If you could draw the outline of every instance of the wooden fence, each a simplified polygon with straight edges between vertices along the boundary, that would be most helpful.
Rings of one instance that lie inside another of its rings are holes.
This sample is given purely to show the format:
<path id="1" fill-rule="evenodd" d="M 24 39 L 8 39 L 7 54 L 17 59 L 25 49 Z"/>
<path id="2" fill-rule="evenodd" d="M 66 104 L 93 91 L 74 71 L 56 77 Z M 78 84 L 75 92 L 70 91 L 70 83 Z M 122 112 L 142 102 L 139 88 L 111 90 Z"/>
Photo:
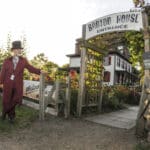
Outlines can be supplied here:
<path id="1" fill-rule="evenodd" d="M 70 79 L 68 76 L 65 83 L 61 81 L 57 80 L 55 81 L 54 85 L 53 85 L 51 90 L 47 92 L 45 89 L 45 76 L 46 75 L 42 74 L 40 76 L 40 92 L 39 109 L 39 118 L 40 120 L 44 120 L 45 118 L 45 111 L 48 105 L 50 105 L 54 107 L 57 114 L 58 116 L 60 112 L 64 114 L 65 118 L 69 117 L 70 113 Z"/>

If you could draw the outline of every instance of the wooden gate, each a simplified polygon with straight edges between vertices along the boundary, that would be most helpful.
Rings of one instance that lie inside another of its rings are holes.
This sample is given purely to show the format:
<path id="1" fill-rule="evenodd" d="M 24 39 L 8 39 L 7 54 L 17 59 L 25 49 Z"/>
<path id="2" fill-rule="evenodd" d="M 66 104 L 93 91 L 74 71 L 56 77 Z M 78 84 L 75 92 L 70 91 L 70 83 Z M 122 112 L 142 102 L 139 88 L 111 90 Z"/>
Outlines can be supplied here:
<path id="1" fill-rule="evenodd" d="M 69 76 L 66 81 L 67 82 L 59 81 L 61 80 L 56 80 L 50 91 L 46 91 L 45 88 L 45 78 L 44 74 L 41 74 L 40 77 L 40 92 L 39 109 L 39 118 L 40 120 L 44 120 L 45 116 L 45 112 L 48 105 L 52 106 L 55 110 L 57 117 L 60 113 L 62 114 L 67 118 L 69 116 L 70 108 L 70 91 L 69 93 L 70 85 L 70 81 Z"/>

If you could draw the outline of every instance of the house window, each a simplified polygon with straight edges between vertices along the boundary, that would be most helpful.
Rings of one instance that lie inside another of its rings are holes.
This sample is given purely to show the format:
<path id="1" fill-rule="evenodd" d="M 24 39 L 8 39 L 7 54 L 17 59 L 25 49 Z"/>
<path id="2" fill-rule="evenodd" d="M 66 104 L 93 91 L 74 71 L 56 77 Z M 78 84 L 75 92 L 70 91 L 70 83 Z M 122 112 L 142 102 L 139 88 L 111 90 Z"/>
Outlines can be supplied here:
<path id="1" fill-rule="evenodd" d="M 131 68 L 129 64 L 129 72 L 131 72 Z"/>
<path id="2" fill-rule="evenodd" d="M 107 57 L 105 57 L 104 60 L 104 66 L 112 65 L 111 64 L 111 56 Z"/>
<path id="3" fill-rule="evenodd" d="M 111 65 L 111 56 L 109 56 L 108 59 L 108 65 Z"/>
<path id="4" fill-rule="evenodd" d="M 124 70 L 124 61 L 122 59 L 122 67 Z"/>
<path id="5" fill-rule="evenodd" d="M 127 70 L 127 63 L 125 63 L 125 70 Z"/>
<path id="6" fill-rule="evenodd" d="M 128 72 L 130 72 L 130 65 L 128 65 Z"/>
<path id="7" fill-rule="evenodd" d="M 104 82 L 110 82 L 110 72 L 109 71 L 105 71 L 104 74 Z"/>
<path id="8" fill-rule="evenodd" d="M 107 67 L 107 57 L 104 57 L 104 63 L 103 61 L 105 67 L 106 65 Z"/>
<path id="9" fill-rule="evenodd" d="M 120 59 L 121 58 L 117 57 L 117 66 L 120 67 Z"/>

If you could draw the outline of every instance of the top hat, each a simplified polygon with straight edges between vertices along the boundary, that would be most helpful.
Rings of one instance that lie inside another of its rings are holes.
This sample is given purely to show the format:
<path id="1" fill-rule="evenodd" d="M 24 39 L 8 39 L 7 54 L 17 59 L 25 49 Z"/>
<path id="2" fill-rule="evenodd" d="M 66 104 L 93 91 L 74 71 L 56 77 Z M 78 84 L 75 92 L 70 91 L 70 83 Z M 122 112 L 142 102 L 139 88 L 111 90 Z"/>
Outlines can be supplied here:
<path id="1" fill-rule="evenodd" d="M 23 49 L 21 41 L 14 41 L 12 42 L 12 46 L 11 50 L 16 49 Z"/>

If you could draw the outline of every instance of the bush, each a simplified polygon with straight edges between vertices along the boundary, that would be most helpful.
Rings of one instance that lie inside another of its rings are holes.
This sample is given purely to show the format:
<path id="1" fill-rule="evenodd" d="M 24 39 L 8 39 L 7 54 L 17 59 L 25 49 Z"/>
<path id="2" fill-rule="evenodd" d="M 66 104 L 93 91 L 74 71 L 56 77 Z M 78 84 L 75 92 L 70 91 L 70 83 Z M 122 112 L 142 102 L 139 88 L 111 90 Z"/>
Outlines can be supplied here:
<path id="1" fill-rule="evenodd" d="M 140 96 L 141 96 L 139 92 L 137 92 L 134 90 L 130 90 L 130 92 L 126 100 L 125 99 L 125 103 L 133 105 L 138 105 L 140 100 Z"/>
<path id="2" fill-rule="evenodd" d="M 116 86 L 115 87 L 115 95 L 119 100 L 120 103 L 124 103 L 128 96 L 130 92 L 128 88 L 124 86 L 120 85 Z"/>
<path id="3" fill-rule="evenodd" d="M 140 99 L 140 95 L 138 91 L 137 93 L 135 89 L 134 90 L 129 88 L 130 87 L 126 87 L 122 85 L 117 85 L 115 86 L 105 86 L 103 90 L 102 108 L 102 109 L 107 110 L 107 109 L 111 110 L 115 110 L 118 109 L 123 108 L 123 105 L 126 104 L 137 104 L 135 105 L 139 104 Z"/>
<path id="4" fill-rule="evenodd" d="M 104 88 L 103 93 L 102 104 L 102 108 L 104 111 L 109 110 L 114 110 L 122 108 L 122 104 L 120 100 L 119 99 L 119 98 L 116 93 L 116 88 L 113 86 L 109 87 L 107 86 L 105 87 Z"/>
<path id="5" fill-rule="evenodd" d="M 77 106 L 78 94 L 78 90 L 73 90 L 72 88 L 71 93 L 71 98 L 70 107 L 70 111 L 71 115 L 77 115 Z"/>
<path id="6" fill-rule="evenodd" d="M 148 144 L 143 144 L 139 143 L 135 146 L 134 150 L 150 150 L 150 145 Z"/>
<path id="7" fill-rule="evenodd" d="M 140 99 L 140 95 L 138 91 L 137 93 L 136 90 L 122 85 L 117 85 L 115 86 L 104 86 L 103 90 L 102 105 L 102 111 L 105 112 L 116 110 L 120 109 L 124 107 L 124 104 L 137 104 L 135 105 L 139 104 Z M 76 115 L 77 113 L 77 106 L 78 94 L 78 90 L 76 89 L 71 89 L 71 97 L 70 112 L 72 115 Z M 93 110 L 95 111 L 97 107 L 95 108 L 87 107 L 89 108 L 83 108 L 83 110 L 86 114 L 88 111 L 92 112 Z"/>

